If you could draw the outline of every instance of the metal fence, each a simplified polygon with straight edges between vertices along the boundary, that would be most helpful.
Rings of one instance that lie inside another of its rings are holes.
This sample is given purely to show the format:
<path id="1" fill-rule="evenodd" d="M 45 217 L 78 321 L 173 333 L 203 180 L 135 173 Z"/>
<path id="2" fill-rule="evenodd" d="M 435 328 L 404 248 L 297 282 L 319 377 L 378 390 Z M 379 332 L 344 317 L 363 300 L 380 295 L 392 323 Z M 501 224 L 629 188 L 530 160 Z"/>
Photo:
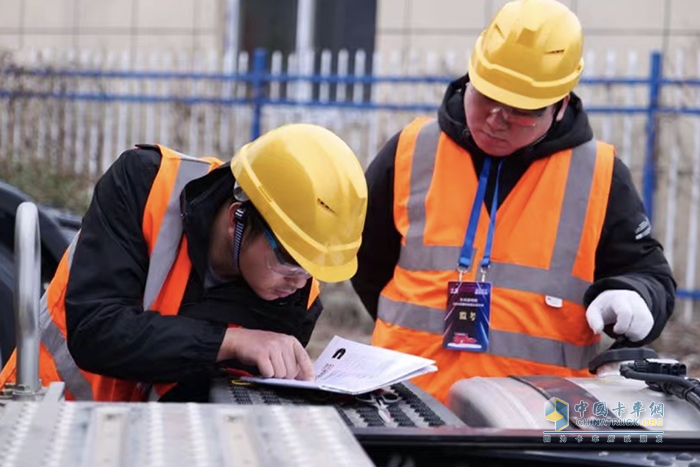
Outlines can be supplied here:
<path id="1" fill-rule="evenodd" d="M 361 51 L 354 54 L 324 52 L 299 56 L 259 50 L 251 56 L 244 52 L 237 56 L 193 55 L 158 52 L 133 55 L 108 52 L 42 50 L 23 55 L 4 54 L 0 59 L 0 102 L 5 110 L 0 113 L 0 160 L 34 160 L 96 180 L 123 150 L 139 142 L 158 142 L 192 155 L 229 158 L 241 145 L 270 128 L 292 121 L 314 122 L 326 126 L 343 137 L 366 166 L 386 141 L 417 115 L 434 115 L 447 83 L 465 71 L 469 53 L 397 52 L 369 56 Z M 700 193 L 700 53 L 680 50 L 671 55 L 588 51 L 584 76 L 576 91 L 582 97 L 598 138 L 616 144 L 619 156 L 630 168 L 680 286 L 679 297 L 685 300 L 683 315 L 689 320 L 693 305 L 700 297 L 700 280 L 697 276 Z"/>

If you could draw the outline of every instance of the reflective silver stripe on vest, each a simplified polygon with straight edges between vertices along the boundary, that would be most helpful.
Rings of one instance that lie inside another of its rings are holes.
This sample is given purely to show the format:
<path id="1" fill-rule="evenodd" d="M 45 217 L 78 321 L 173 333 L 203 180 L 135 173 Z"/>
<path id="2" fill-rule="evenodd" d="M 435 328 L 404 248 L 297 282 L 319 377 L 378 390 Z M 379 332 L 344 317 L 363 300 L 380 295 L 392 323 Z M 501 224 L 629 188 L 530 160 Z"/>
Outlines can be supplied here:
<path id="1" fill-rule="evenodd" d="M 180 194 L 185 185 L 190 181 L 206 174 L 209 169 L 210 163 L 184 156 L 181 160 L 174 188 L 156 240 L 155 246 L 150 258 L 144 301 L 150 304 L 155 300 L 176 258 L 182 232 L 182 224 L 180 208 Z M 70 354 L 66 341 L 55 323 L 51 320 L 47 302 L 47 292 L 41 298 L 39 319 L 41 334 L 41 341 L 54 360 L 59 375 L 66 385 L 67 390 L 78 400 L 93 400 L 93 393 L 91 385 L 84 376 Z M 79 232 L 73 239 L 68 248 L 67 266 L 69 274 L 73 260 Z M 147 388 L 152 389 L 149 384 Z"/>
<path id="2" fill-rule="evenodd" d="M 156 392 L 155 386 L 151 385 L 150 386 L 146 400 L 149 402 L 156 402 L 160 399 L 160 395 Z"/>
<path id="3" fill-rule="evenodd" d="M 560 366 L 578 370 L 587 368 L 588 363 L 597 354 L 597 344 L 579 346 L 557 340 L 499 330 L 489 329 L 489 346 L 488 353 L 492 355 L 526 360 L 540 363 Z M 443 335 L 445 310 L 391 300 L 384 296 L 380 296 L 379 305 L 382 320 L 400 325 L 405 328 L 426 332 L 437 335 Z"/>
<path id="4" fill-rule="evenodd" d="M 573 149 L 567 182 L 552 260 L 549 270 L 492 262 L 487 278 L 494 286 L 558 297 L 581 304 L 583 295 L 590 283 L 574 277 L 571 274 L 581 240 L 595 168 L 597 146 L 594 139 Z M 431 121 L 423 126 L 417 137 L 411 167 L 410 193 L 407 208 L 409 224 L 405 245 L 402 245 L 398 265 L 405 270 L 416 271 L 451 271 L 456 269 L 461 247 L 424 245 L 424 233 L 427 215 L 425 207 L 427 194 L 432 181 L 440 132 L 437 121 Z"/>
<path id="5" fill-rule="evenodd" d="M 573 149 L 562 206 L 553 255 L 550 266 L 551 271 L 571 273 L 579 250 L 593 181 L 597 154 L 597 144 L 594 139 L 589 141 Z"/>
<path id="6" fill-rule="evenodd" d="M 407 212 L 409 223 L 406 239 L 406 256 L 402 250 L 400 257 L 399 265 L 404 266 L 401 261 L 413 261 L 412 253 L 425 244 L 423 238 L 426 225 L 426 197 L 432 181 L 440 132 L 438 121 L 432 120 L 422 127 L 417 136 L 412 160 L 409 190 L 409 197 L 407 201 Z M 413 267 L 404 267 L 410 270 L 424 270 L 423 264 L 419 262 Z M 432 254 L 435 247 L 426 247 L 430 249 L 427 253 Z M 452 270 L 456 266 L 452 257 Z M 449 246 L 449 250 L 454 249 Z"/>
<path id="7" fill-rule="evenodd" d="M 208 172 L 210 163 L 188 157 L 181 157 L 179 168 L 174 187 L 171 193 L 166 212 L 161 224 L 150 259 L 149 266 L 143 300 L 143 310 L 148 310 L 156 299 L 165 281 L 176 258 L 182 235 L 182 222 L 180 200 L 180 194 L 188 182 L 204 175 Z"/>
<path id="8" fill-rule="evenodd" d="M 181 193 L 187 183 L 208 173 L 210 166 L 209 162 L 201 160 L 180 153 L 174 152 L 181 158 L 175 182 L 165 214 L 162 220 L 150 258 L 144 293 L 143 304 L 144 311 L 148 310 L 154 303 L 164 284 L 177 256 L 183 230 L 180 199 Z M 153 385 L 149 383 L 138 383 L 137 387 L 148 401 L 158 401 L 158 396 Z"/>
<path id="9" fill-rule="evenodd" d="M 161 398 L 156 390 L 154 384 L 140 382 L 136 384 L 137 388 L 143 396 L 146 402 L 156 402 Z"/>
<path id="10" fill-rule="evenodd" d="M 578 278 L 571 275 L 571 268 L 567 271 L 548 270 L 512 264 L 492 262 L 485 279 L 497 287 L 526 292 L 530 292 L 563 299 L 573 303 L 582 304 L 584 294 L 591 283 Z"/>
<path id="11" fill-rule="evenodd" d="M 80 371 L 69 352 L 66 341 L 61 332 L 52 320 L 51 320 L 47 302 L 48 291 L 42 295 L 40 303 L 39 323 L 41 335 L 41 341 L 45 348 L 52 356 L 60 377 L 64 381 L 67 390 L 71 393 L 76 400 L 93 400 L 93 394 L 91 385 Z M 69 270 L 72 263 L 78 237 L 80 233 L 78 232 L 69 245 L 67 262 Z"/>

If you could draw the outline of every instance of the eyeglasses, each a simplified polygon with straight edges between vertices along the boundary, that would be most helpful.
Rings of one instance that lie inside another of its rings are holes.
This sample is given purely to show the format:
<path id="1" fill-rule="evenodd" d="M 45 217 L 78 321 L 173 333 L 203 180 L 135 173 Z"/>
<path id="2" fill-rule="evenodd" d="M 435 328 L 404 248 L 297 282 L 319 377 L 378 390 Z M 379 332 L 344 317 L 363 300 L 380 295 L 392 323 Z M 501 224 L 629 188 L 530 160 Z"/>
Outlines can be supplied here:
<path id="1" fill-rule="evenodd" d="M 294 260 L 289 253 L 285 251 L 270 229 L 265 228 L 264 233 L 270 245 L 272 250 L 265 255 L 266 265 L 269 269 L 285 277 L 294 278 L 309 278 L 312 276 Z"/>
<path id="2" fill-rule="evenodd" d="M 530 128 L 536 126 L 546 111 L 546 107 L 541 109 L 531 110 L 520 109 L 508 106 L 492 99 L 484 95 L 470 85 L 466 88 L 474 100 L 474 104 L 485 111 L 489 114 L 500 112 L 505 121 L 514 125 L 525 128 Z"/>

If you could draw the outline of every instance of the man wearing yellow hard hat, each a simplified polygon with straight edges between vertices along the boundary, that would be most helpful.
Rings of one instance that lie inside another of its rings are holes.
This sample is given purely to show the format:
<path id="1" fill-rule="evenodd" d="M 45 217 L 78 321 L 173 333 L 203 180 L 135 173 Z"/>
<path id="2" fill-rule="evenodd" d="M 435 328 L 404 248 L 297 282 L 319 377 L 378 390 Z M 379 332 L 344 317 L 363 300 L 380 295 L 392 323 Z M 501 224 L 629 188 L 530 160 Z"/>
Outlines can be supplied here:
<path id="1" fill-rule="evenodd" d="M 311 124 L 292 124 L 277 128 L 244 146 L 230 162 L 193 158 L 159 145 L 141 145 L 122 154 L 98 182 L 82 228 L 64 256 L 41 303 L 40 375 L 43 385 L 64 380 L 68 399 L 105 401 L 182 400 L 206 400 L 210 376 L 223 367 L 282 378 L 313 379 L 313 367 L 305 348 L 321 310 L 317 280 L 336 283 L 350 278 L 357 271 L 357 253 L 366 212 L 367 188 L 362 168 L 352 150 L 334 133 Z M 15 378 L 16 358 L 14 353 L 0 375 L 0 387 Z"/>
<path id="2" fill-rule="evenodd" d="M 587 376 L 589 360 L 596 354 L 602 330 L 619 339 L 621 345 L 639 346 L 656 339 L 673 311 L 676 284 L 659 244 L 651 234 L 651 228 L 627 167 L 616 157 L 614 147 L 595 140 L 582 102 L 572 91 L 583 73 L 583 34 L 578 18 L 565 6 L 554 0 L 518 0 L 505 4 L 478 38 L 472 51 L 467 74 L 449 85 L 436 117 L 416 119 L 386 144 L 366 172 L 370 199 L 354 288 L 376 321 L 372 344 L 435 359 L 440 371 L 415 379 L 418 384 L 443 401 L 456 380 L 476 376 L 536 375 Z"/>

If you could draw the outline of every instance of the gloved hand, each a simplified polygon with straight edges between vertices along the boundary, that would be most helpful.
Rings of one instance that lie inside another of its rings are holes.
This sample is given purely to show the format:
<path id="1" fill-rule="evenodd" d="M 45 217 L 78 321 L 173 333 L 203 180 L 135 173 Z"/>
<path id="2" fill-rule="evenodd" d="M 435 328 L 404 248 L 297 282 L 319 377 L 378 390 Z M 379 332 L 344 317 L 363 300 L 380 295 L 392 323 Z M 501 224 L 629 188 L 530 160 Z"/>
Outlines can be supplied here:
<path id="1" fill-rule="evenodd" d="M 586 313 L 586 318 L 591 329 L 597 334 L 601 333 L 605 325 L 615 323 L 613 330 L 614 334 L 624 335 L 632 342 L 640 341 L 650 333 L 654 322 L 652 314 L 643 298 L 636 292 L 628 290 L 607 290 L 598 295 L 588 307 Z"/>

